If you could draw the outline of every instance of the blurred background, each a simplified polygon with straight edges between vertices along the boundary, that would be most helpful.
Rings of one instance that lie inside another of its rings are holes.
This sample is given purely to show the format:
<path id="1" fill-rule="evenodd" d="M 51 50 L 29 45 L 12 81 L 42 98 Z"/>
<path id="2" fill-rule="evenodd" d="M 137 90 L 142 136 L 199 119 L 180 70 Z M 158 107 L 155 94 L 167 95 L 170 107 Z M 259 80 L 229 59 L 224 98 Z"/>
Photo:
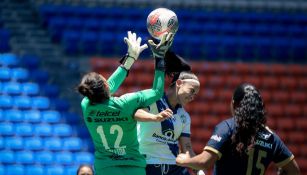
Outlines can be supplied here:
<path id="1" fill-rule="evenodd" d="M 117 68 L 119 59 L 126 53 L 127 47 L 122 40 L 128 30 L 132 30 L 142 37 L 144 42 L 149 36 L 146 27 L 146 19 L 149 12 L 158 7 L 170 8 L 177 14 L 180 26 L 174 41 L 173 50 L 187 60 L 201 81 L 201 89 L 195 101 L 185 107 L 190 114 L 192 121 L 191 129 L 193 147 L 199 154 L 208 140 L 215 124 L 230 116 L 229 105 L 234 88 L 242 82 L 252 83 L 259 89 L 265 102 L 268 113 L 268 126 L 279 135 L 296 157 L 303 175 L 307 175 L 307 138 L 304 134 L 307 130 L 307 1 L 303 0 L 159 0 L 152 1 L 144 0 L 1 0 L 0 5 L 0 169 L 0 175 L 65 175 L 76 174 L 77 167 L 84 163 L 93 163 L 93 145 L 83 121 L 80 106 L 81 97 L 76 93 L 75 88 L 83 74 L 90 71 L 97 71 L 107 77 Z M 130 74 L 116 95 L 151 87 L 153 78 L 153 62 L 148 48 L 133 67 Z M 266 174 L 275 174 L 275 167 L 271 166 Z"/>

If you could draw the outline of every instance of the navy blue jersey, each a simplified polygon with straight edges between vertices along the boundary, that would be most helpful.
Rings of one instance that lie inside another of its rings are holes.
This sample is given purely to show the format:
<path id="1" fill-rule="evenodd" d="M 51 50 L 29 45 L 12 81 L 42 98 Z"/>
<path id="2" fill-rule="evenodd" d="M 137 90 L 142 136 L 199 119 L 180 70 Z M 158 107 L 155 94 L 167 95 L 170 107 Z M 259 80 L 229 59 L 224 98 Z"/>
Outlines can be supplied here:
<path id="1" fill-rule="evenodd" d="M 293 155 L 277 135 L 274 133 L 267 127 L 259 132 L 257 133 L 256 140 L 254 147 L 245 154 L 241 155 L 235 151 L 235 145 L 231 141 L 231 137 L 235 130 L 236 124 L 234 118 L 230 118 L 221 122 L 216 126 L 212 135 L 205 148 L 204 149 L 215 153 L 219 156 L 219 160 L 216 163 L 214 169 L 214 174 L 217 175 L 235 174 L 238 175 L 263 175 L 269 164 L 272 162 L 276 163 L 276 165 L 280 167 L 286 164 L 291 161 L 294 157 Z"/>

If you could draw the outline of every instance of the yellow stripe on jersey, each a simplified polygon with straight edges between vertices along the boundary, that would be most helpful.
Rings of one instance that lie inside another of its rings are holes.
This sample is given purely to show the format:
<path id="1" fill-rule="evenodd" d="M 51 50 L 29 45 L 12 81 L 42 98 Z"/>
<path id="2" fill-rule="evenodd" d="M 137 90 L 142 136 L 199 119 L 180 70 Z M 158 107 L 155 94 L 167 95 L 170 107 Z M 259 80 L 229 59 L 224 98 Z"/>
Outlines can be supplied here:
<path id="1" fill-rule="evenodd" d="M 219 159 L 222 157 L 222 153 L 219 152 L 219 151 L 212 147 L 208 146 L 207 145 L 204 149 L 204 150 L 212 152 L 218 155 Z"/>
<path id="2" fill-rule="evenodd" d="M 294 159 L 294 155 L 292 155 L 292 156 L 280 162 L 276 163 L 276 166 L 281 167 L 285 166 L 287 164 L 292 160 Z"/>

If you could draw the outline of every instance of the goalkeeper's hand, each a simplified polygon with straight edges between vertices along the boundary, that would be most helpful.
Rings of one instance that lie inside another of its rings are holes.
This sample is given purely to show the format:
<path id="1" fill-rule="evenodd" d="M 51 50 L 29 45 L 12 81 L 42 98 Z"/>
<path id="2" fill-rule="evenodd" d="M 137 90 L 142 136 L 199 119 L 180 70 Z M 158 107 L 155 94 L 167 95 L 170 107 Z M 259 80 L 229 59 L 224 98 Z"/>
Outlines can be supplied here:
<path id="1" fill-rule="evenodd" d="M 138 58 L 141 52 L 147 48 L 148 48 L 147 44 L 143 44 L 141 47 L 141 41 L 142 41 L 141 37 L 137 37 L 136 34 L 137 33 L 133 33 L 130 31 L 128 31 L 128 37 L 125 37 L 124 40 L 128 47 L 128 49 L 127 54 L 125 58 L 122 62 L 122 64 L 126 70 L 130 70 L 130 69 L 133 64 Z"/>
<path id="2" fill-rule="evenodd" d="M 152 40 L 148 40 L 148 42 L 154 57 L 157 58 L 164 58 L 167 51 L 171 46 L 173 42 L 174 37 L 174 33 L 164 33 L 162 37 L 160 42 L 157 44 Z"/>

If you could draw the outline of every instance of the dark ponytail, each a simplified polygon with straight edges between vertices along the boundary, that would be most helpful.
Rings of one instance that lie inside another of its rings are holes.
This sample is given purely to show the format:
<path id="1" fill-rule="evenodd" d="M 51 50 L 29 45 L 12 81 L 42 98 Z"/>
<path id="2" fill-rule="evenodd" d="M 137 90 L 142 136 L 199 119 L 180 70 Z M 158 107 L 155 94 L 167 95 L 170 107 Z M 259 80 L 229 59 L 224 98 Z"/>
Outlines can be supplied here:
<path id="1" fill-rule="evenodd" d="M 84 96 L 88 97 L 90 101 L 92 104 L 99 103 L 100 103 L 105 100 L 110 98 L 110 93 L 109 88 L 107 82 L 100 74 L 93 72 L 92 72 L 83 76 L 83 77 L 80 84 L 78 86 L 78 92 Z"/>
<path id="2" fill-rule="evenodd" d="M 243 84 L 238 87 L 235 91 L 233 97 L 233 105 L 234 117 L 237 123 L 236 130 L 232 137 L 232 142 L 234 145 L 235 150 L 241 154 L 243 153 L 254 145 L 255 139 L 257 132 L 263 128 L 266 122 L 266 114 L 264 104 L 259 92 L 255 88 L 255 87 L 249 84 Z"/>

